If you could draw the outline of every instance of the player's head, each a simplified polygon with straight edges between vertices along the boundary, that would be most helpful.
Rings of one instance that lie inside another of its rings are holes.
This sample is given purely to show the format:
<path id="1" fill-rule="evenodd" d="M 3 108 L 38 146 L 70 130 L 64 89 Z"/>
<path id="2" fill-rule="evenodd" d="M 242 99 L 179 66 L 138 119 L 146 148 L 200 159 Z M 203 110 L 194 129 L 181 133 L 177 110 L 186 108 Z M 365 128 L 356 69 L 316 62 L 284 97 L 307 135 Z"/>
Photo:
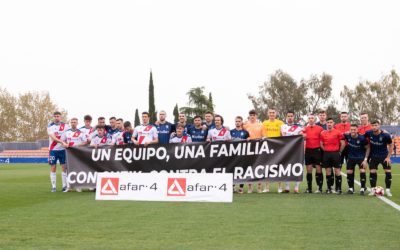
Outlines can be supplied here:
<path id="1" fill-rule="evenodd" d="M 358 125 L 356 124 L 351 124 L 350 128 L 350 132 L 351 136 L 356 137 L 358 134 Z"/>
<path id="2" fill-rule="evenodd" d="M 214 116 L 212 112 L 211 111 L 207 111 L 205 114 L 205 119 L 206 123 L 210 124 L 211 123 L 213 122 Z"/>
<path id="3" fill-rule="evenodd" d="M 186 127 L 182 124 L 177 124 L 176 129 L 176 133 L 178 136 L 182 136 L 185 128 Z"/>
<path id="4" fill-rule="evenodd" d="M 149 123 L 149 113 L 147 112 L 142 112 L 142 122 L 145 126 L 146 125 Z"/>
<path id="5" fill-rule="evenodd" d="M 162 109 L 159 113 L 159 121 L 164 122 L 166 119 L 166 112 L 163 110 Z"/>
<path id="6" fill-rule="evenodd" d="M 254 122 L 253 123 L 257 121 L 257 115 L 258 117 L 256 110 L 250 110 L 249 113 L 249 118 L 250 122 Z"/>
<path id="7" fill-rule="evenodd" d="M 112 128 L 114 129 L 116 126 L 116 117 L 110 117 L 109 119 L 109 123 Z"/>
<path id="8" fill-rule="evenodd" d="M 334 125 L 334 121 L 333 118 L 329 117 L 330 118 L 326 119 L 327 125 L 327 129 L 329 130 L 333 129 Z"/>
<path id="9" fill-rule="evenodd" d="M 123 125 L 124 126 L 124 130 L 127 131 L 131 131 L 132 130 L 132 126 L 130 121 L 125 121 Z"/>
<path id="10" fill-rule="evenodd" d="M 214 121 L 215 125 L 218 129 L 220 127 L 224 124 L 224 120 L 222 116 L 220 115 L 215 115 L 214 117 Z"/>
<path id="11" fill-rule="evenodd" d="M 373 120 L 371 123 L 372 131 L 376 132 L 380 130 L 380 121 L 378 120 Z"/>
<path id="12" fill-rule="evenodd" d="M 341 112 L 340 117 L 340 119 L 342 123 L 346 123 L 348 120 L 348 112 Z"/>
<path id="13" fill-rule="evenodd" d="M 97 125 L 96 128 L 97 132 L 99 137 L 103 137 L 105 134 L 105 126 L 103 125 Z"/>
<path id="14" fill-rule="evenodd" d="M 86 115 L 85 114 L 84 119 L 85 126 L 90 127 L 92 121 L 92 117 L 90 115 Z"/>
<path id="15" fill-rule="evenodd" d="M 268 114 L 269 120 L 275 120 L 276 118 L 277 113 L 276 108 L 272 107 L 270 108 L 268 108 Z"/>
<path id="16" fill-rule="evenodd" d="M 98 120 L 98 125 L 105 126 L 105 117 L 99 117 Z"/>
<path id="17" fill-rule="evenodd" d="M 320 110 L 318 114 L 318 117 L 320 122 L 324 122 L 327 121 L 327 115 L 325 110 Z"/>
<path id="18" fill-rule="evenodd" d="M 238 130 L 239 128 L 241 129 L 243 125 L 243 118 L 240 116 L 236 116 L 235 121 L 235 126 Z"/>
<path id="19" fill-rule="evenodd" d="M 313 114 L 309 114 L 308 117 L 308 124 L 310 125 L 314 125 L 315 123 L 315 115 Z"/>
<path id="20" fill-rule="evenodd" d="M 61 112 L 57 111 L 56 110 L 53 114 L 54 122 L 57 123 L 61 122 L 62 117 Z"/>
<path id="21" fill-rule="evenodd" d="M 286 121 L 289 125 L 290 124 L 294 123 L 294 111 L 287 111 L 286 116 Z"/>
<path id="22" fill-rule="evenodd" d="M 186 114 L 184 113 L 179 113 L 179 123 L 186 123 Z"/>
<path id="23" fill-rule="evenodd" d="M 193 122 L 196 128 L 200 127 L 202 123 L 202 117 L 198 115 L 197 115 L 193 118 Z"/>
<path id="24" fill-rule="evenodd" d="M 71 128 L 75 130 L 77 128 L 78 124 L 78 119 L 74 117 L 75 118 L 71 118 L 70 122 Z"/>
<path id="25" fill-rule="evenodd" d="M 361 125 L 365 125 L 364 126 L 368 124 L 369 118 L 367 113 L 363 112 L 360 114 L 360 121 Z"/>
<path id="26" fill-rule="evenodd" d="M 123 119 L 122 118 L 118 118 L 116 121 L 116 128 L 120 130 L 123 130 L 124 129 L 123 124 Z"/>

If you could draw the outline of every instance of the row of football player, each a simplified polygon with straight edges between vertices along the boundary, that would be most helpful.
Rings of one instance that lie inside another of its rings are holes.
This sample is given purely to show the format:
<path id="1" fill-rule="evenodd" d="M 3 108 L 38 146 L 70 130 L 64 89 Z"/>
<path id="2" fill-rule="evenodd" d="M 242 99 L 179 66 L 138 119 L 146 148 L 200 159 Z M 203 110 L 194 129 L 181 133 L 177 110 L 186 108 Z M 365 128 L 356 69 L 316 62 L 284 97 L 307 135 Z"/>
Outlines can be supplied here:
<path id="1" fill-rule="evenodd" d="M 207 140 L 252 139 L 258 139 L 264 137 L 268 137 L 285 136 L 299 134 L 304 134 L 305 139 L 308 190 L 307 188 L 306 192 L 311 192 L 310 179 L 312 180 L 312 166 L 316 166 L 316 175 L 317 183 L 319 188 L 316 192 L 321 192 L 322 186 L 322 177 L 321 162 L 323 162 L 323 157 L 315 157 L 315 151 L 324 148 L 323 143 L 320 137 L 323 131 L 318 131 L 316 135 L 307 135 L 307 129 L 316 125 L 324 130 L 339 130 L 344 139 L 344 135 L 349 136 L 350 132 L 350 123 L 348 123 L 348 115 L 345 111 L 340 114 L 341 122 L 328 129 L 328 120 L 324 111 L 319 112 L 319 122 L 315 124 L 315 116 L 310 114 L 308 124 L 304 129 L 294 123 L 294 113 L 289 111 L 286 115 L 286 124 L 276 118 L 276 109 L 269 109 L 268 112 L 269 119 L 263 122 L 262 124 L 258 122 L 257 113 L 253 110 L 249 112 L 249 120 L 243 124 L 243 120 L 240 116 L 235 119 L 235 129 L 229 131 L 223 127 L 223 117 L 216 115 L 214 119 L 211 112 L 205 115 L 206 120 L 203 124 L 201 117 L 196 117 L 193 125 L 186 124 L 186 118 L 184 114 L 180 114 L 180 122 L 175 125 L 168 123 L 165 119 L 165 112 L 161 111 L 159 114 L 159 120 L 151 126 L 148 122 L 149 114 L 145 112 L 142 114 L 143 124 L 137 127 L 133 130 L 128 122 L 125 122 L 123 137 L 125 143 L 148 144 L 157 142 L 156 137 L 160 138 L 164 136 L 167 140 L 163 143 L 174 142 L 188 142 L 197 140 L 202 141 L 206 140 L 207 130 L 214 130 L 214 134 L 209 135 Z M 98 131 L 94 131 L 90 125 L 91 121 L 91 116 L 85 116 L 85 126 L 80 129 L 87 137 L 87 141 L 91 141 L 92 146 L 117 143 L 122 130 L 122 119 L 110 118 L 110 125 L 104 126 L 105 118 L 99 118 L 99 122 Z M 386 137 L 383 151 L 374 146 L 372 151 L 373 155 L 376 150 L 381 151 L 378 158 L 382 158 L 382 152 L 389 152 L 385 158 L 377 162 L 383 165 L 386 173 L 387 193 L 390 197 L 390 189 L 391 177 L 390 163 L 391 141 L 386 141 L 389 135 L 384 131 L 380 130 L 379 125 L 379 121 L 376 120 L 373 133 L 377 135 L 372 138 L 382 140 L 381 136 Z M 369 123 L 367 114 L 361 114 L 360 118 L 361 125 L 356 128 L 357 133 L 351 136 L 357 136 L 361 135 L 374 128 Z M 346 142 L 345 146 L 342 150 L 338 141 L 339 149 L 333 152 L 329 149 L 324 150 L 330 152 L 325 155 L 341 155 L 340 167 L 347 154 L 349 142 Z M 371 169 L 371 187 L 375 187 L 376 183 L 376 169 Z M 328 183 L 332 182 L 332 171 L 329 167 L 326 173 Z M 263 191 L 260 184 L 257 192 L 269 192 L 269 184 L 267 183 Z M 278 192 L 289 192 L 289 185 L 287 182 L 285 190 L 282 189 L 279 183 Z M 349 169 L 348 171 L 350 183 L 354 183 L 354 176 Z M 335 170 L 335 174 L 337 182 L 341 183 L 341 177 L 337 176 L 340 171 Z M 294 192 L 298 193 L 299 183 L 296 183 Z M 331 193 L 333 184 L 328 187 L 327 193 Z M 349 192 L 354 192 L 354 184 L 350 186 Z M 314 162 L 307 164 L 307 159 L 311 158 Z M 77 119 L 72 119 L 70 124 L 77 123 Z M 361 162 L 359 165 L 366 168 L 366 163 Z M 114 135 L 114 140 L 104 134 Z M 362 195 L 365 191 L 365 184 L 361 190 Z M 336 188 L 337 193 L 341 193 L 341 188 Z M 243 192 L 243 188 L 241 185 L 238 192 Z M 332 162 L 328 164 L 338 165 L 331 159 Z M 71 146 L 72 137 L 67 145 Z M 364 183 L 365 178 L 361 178 L 361 182 Z M 250 185 L 249 192 L 253 190 Z M 122 144 L 122 138 L 118 141 Z M 76 130 L 76 124 L 74 129 L 70 131 Z M 133 136 L 134 140 L 129 138 Z"/>

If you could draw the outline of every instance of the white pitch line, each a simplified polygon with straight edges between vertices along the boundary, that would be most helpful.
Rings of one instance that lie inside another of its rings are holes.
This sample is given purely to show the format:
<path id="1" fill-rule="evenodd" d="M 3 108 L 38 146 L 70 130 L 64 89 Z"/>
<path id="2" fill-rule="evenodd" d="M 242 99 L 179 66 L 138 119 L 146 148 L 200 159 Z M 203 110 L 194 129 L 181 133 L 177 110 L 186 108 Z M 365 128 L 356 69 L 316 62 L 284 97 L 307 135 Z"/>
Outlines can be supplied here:
<path id="1" fill-rule="evenodd" d="M 400 211 L 400 205 L 398 205 L 398 204 L 383 196 L 375 196 L 379 199 L 387 204 L 391 206 L 397 210 Z M 357 185 L 361 186 L 361 183 L 359 181 L 355 180 L 354 181 Z M 346 177 L 347 177 L 347 174 L 343 173 L 342 171 L 341 174 L 342 175 Z M 370 193 L 371 191 L 371 189 L 367 187 L 367 189 Z"/>

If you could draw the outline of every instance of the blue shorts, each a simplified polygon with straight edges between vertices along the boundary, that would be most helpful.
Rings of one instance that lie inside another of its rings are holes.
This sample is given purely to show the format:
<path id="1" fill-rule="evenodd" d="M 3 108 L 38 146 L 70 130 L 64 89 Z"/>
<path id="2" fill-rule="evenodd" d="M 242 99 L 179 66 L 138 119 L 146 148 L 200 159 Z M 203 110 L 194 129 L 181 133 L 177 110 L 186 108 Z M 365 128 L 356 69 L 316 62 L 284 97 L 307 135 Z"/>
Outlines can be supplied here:
<path id="1" fill-rule="evenodd" d="M 64 150 L 50 150 L 49 155 L 49 164 L 52 165 L 56 165 L 58 160 L 60 164 L 65 164 L 66 162 L 66 151 Z"/>

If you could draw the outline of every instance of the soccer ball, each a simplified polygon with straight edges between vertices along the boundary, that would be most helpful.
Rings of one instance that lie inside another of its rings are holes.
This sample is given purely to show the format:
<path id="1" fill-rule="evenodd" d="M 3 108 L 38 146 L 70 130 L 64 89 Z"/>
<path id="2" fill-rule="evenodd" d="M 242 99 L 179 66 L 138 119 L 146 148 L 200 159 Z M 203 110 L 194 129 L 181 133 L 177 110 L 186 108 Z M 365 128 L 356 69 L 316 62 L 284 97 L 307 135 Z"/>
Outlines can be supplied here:
<path id="1" fill-rule="evenodd" d="M 375 187 L 375 188 L 374 192 L 376 196 L 383 196 L 385 191 L 384 192 L 384 188 L 380 186 L 379 186 Z"/>

